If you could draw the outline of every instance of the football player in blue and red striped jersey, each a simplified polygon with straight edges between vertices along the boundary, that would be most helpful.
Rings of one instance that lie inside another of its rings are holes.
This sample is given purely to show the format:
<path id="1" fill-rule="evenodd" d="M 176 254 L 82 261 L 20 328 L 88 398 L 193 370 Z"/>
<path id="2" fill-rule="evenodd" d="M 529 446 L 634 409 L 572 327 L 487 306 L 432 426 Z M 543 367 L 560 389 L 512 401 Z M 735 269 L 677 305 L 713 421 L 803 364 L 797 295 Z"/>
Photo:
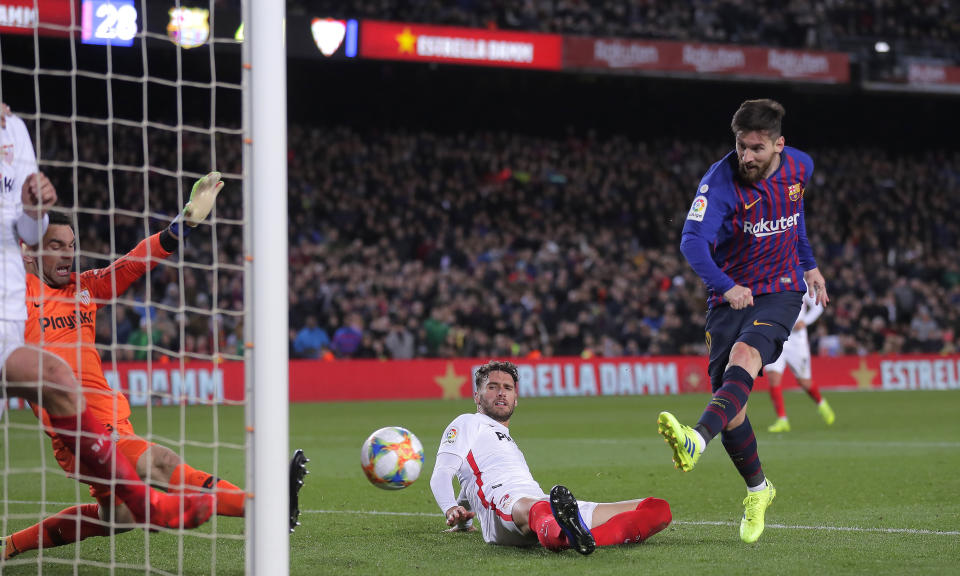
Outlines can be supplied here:
<path id="1" fill-rule="evenodd" d="M 734 115 L 731 125 L 737 148 L 711 167 L 700 183 L 683 228 L 681 250 L 689 263 L 706 285 L 709 297 L 705 333 L 709 356 L 709 371 L 713 395 L 695 427 L 683 426 L 669 411 L 659 414 L 658 429 L 672 448 L 676 467 L 689 472 L 711 440 L 719 434 L 729 456 L 747 484 L 748 493 L 740 529 L 741 540 L 754 543 L 763 532 L 765 512 L 777 493 L 763 474 L 754 433 L 745 411 L 754 380 L 763 366 L 777 359 L 800 311 L 803 291 L 809 291 L 821 305 L 829 301 L 823 276 L 818 270 L 806 233 L 804 214 L 804 192 L 814 170 L 810 155 L 786 145 L 780 129 L 785 111 L 779 102 L 763 99 L 745 101 Z"/>

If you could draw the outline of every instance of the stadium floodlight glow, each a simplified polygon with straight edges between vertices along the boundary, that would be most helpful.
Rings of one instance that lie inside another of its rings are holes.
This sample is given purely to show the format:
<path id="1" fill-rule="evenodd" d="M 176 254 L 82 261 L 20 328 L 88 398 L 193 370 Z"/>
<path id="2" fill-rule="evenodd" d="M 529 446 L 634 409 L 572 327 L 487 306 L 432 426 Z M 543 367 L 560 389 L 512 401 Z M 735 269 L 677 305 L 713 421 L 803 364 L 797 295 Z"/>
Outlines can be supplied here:
<path id="1" fill-rule="evenodd" d="M 874 47 L 876 52 L 881 54 L 890 52 L 890 46 L 887 42 L 883 41 L 876 42 Z"/>

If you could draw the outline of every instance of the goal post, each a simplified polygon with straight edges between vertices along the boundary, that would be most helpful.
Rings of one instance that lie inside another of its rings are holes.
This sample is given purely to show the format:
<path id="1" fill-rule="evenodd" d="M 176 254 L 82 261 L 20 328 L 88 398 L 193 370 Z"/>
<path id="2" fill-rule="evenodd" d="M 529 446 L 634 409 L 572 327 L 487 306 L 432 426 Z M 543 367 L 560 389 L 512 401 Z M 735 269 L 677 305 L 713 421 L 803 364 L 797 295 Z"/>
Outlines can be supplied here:
<path id="1" fill-rule="evenodd" d="M 240 488 L 249 498 L 196 530 L 144 531 L 32 548 L 0 565 L 0 569 L 58 573 L 72 566 L 74 573 L 238 573 L 286 576 L 289 572 L 289 468 L 287 172 L 285 12 L 284 2 L 245 0 L 239 6 L 204 0 L 185 7 L 180 0 L 55 0 L 66 9 L 58 22 L 34 0 L 25 8 L 22 29 L 9 33 L 0 21 L 0 97 L 27 126 L 40 169 L 54 181 L 61 199 L 56 210 L 70 217 L 77 239 L 73 271 L 99 269 L 124 256 L 140 241 L 165 228 L 188 200 L 193 182 L 211 170 L 221 171 L 227 186 L 207 220 L 178 242 L 177 250 L 121 292 L 98 303 L 94 346 L 106 385 L 94 393 L 112 397 L 120 390 L 129 398 L 138 437 L 166 447 L 186 462 Z M 37 420 L 18 400 L 0 421 L 0 536 L 20 531 L 67 508 L 91 504 L 87 486 L 65 477 Z M 143 479 L 162 487 L 174 475 L 150 472 Z M 79 291 L 73 304 L 76 312 L 92 298 Z M 81 350 L 79 335 L 70 350 Z"/>
<path id="2" fill-rule="evenodd" d="M 243 5 L 244 37 L 243 49 L 244 171 L 244 193 L 248 215 L 246 274 L 246 311 L 252 321 L 245 323 L 248 442 L 247 467 L 248 490 L 252 495 L 246 517 L 246 566 L 248 574 L 285 576 L 289 570 L 288 418 L 288 297 L 286 84 L 285 3 L 245 0 Z"/>

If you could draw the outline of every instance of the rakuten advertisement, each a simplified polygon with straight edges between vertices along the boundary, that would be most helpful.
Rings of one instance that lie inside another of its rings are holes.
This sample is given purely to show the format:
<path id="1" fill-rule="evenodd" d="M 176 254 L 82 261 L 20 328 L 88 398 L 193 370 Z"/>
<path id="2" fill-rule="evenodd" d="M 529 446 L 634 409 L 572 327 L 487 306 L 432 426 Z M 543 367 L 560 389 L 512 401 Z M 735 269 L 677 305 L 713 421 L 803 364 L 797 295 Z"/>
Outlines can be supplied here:
<path id="1" fill-rule="evenodd" d="M 908 83 L 917 86 L 950 86 L 956 88 L 960 88 L 960 67 L 927 64 L 911 63 L 908 69 Z"/>
<path id="2" fill-rule="evenodd" d="M 375 360 L 327 361 L 294 360 L 290 362 L 290 402 L 431 399 L 462 399 L 472 397 L 474 372 L 485 361 L 478 359 L 379 361 Z M 700 357 L 645 357 L 600 359 L 558 358 L 537 360 L 511 359 L 518 367 L 520 379 L 518 390 L 521 397 L 567 397 L 661 395 L 710 392 L 705 359 Z M 238 362 L 219 363 L 186 363 L 182 371 L 178 363 L 154 363 L 149 366 L 144 363 L 122 363 L 104 373 L 112 388 L 126 393 L 131 405 L 232 404 L 242 402 L 244 394 L 243 364 Z M 960 390 L 960 356 L 855 356 L 851 357 L 813 357 L 812 362 L 813 379 L 824 389 L 877 390 Z M 761 377 L 755 382 L 754 391 L 768 390 L 767 378 Z M 788 370 L 782 383 L 788 389 L 796 387 L 796 382 Z M 19 399 L 10 399 L 10 407 L 21 407 Z"/>
<path id="3" fill-rule="evenodd" d="M 553 70 L 561 70 L 562 58 L 562 39 L 560 35 L 537 34 L 480 29 L 362 20 L 360 26 L 360 56 L 366 58 L 505 67 Z"/>
<path id="4" fill-rule="evenodd" d="M 686 43 L 682 42 L 607 39 L 569 36 L 564 38 L 564 69 L 599 70 L 647 71 L 708 74 L 749 78 L 774 78 L 829 83 L 849 83 L 849 59 L 846 54 L 731 45 Z"/>

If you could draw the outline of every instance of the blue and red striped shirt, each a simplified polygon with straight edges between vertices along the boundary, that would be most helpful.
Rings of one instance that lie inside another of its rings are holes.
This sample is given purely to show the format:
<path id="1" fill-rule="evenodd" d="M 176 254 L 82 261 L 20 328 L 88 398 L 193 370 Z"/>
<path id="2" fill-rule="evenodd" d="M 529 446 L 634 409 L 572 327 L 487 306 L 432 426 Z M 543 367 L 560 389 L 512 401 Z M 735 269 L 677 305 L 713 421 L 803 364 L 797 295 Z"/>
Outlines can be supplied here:
<path id="1" fill-rule="evenodd" d="M 804 214 L 804 190 L 813 173 L 814 165 L 809 155 L 797 149 L 785 146 L 781 154 L 779 169 L 769 177 L 752 184 L 745 183 L 737 177 L 738 158 L 734 150 L 712 166 L 702 178 L 682 232 L 681 250 L 695 272 L 701 277 L 708 289 L 708 308 L 724 303 L 723 294 L 735 285 L 749 287 L 754 295 L 786 291 L 806 291 L 803 272 L 817 267 L 806 233 Z"/>

